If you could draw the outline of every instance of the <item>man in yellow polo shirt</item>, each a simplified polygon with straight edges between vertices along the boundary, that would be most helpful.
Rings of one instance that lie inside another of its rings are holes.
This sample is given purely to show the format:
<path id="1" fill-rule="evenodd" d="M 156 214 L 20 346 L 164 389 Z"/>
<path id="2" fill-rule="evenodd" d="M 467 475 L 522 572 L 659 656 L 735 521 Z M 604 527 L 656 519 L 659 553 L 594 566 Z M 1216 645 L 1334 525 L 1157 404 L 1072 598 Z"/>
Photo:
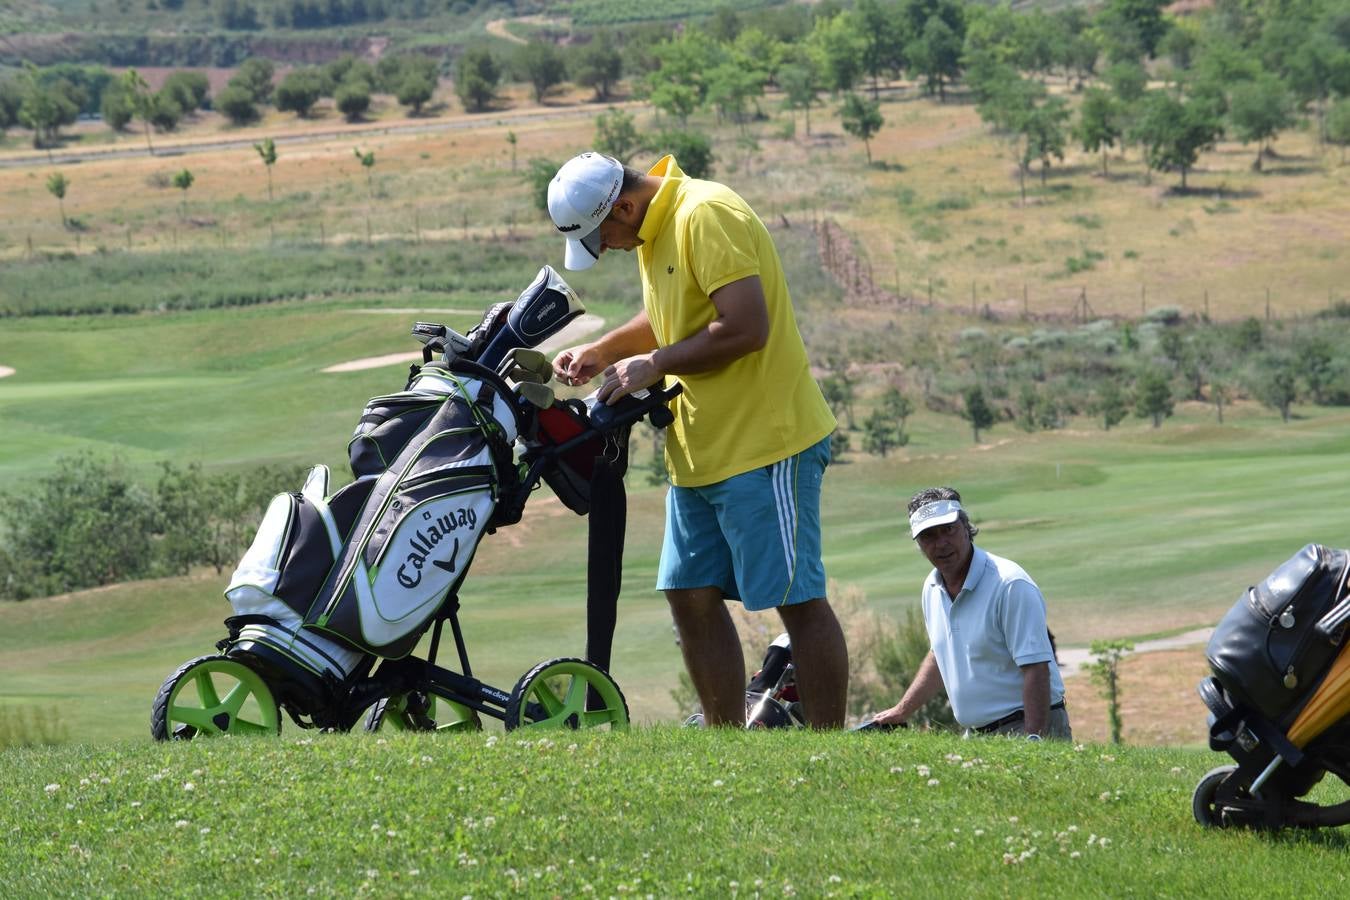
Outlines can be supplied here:
<path id="1" fill-rule="evenodd" d="M 684 387 L 671 406 L 675 419 L 667 437 L 666 462 L 671 482 L 658 584 L 670 603 L 687 667 L 710 725 L 745 723 L 745 668 L 739 640 L 724 600 L 738 599 L 747 610 L 777 609 L 790 636 L 804 712 L 812 727 L 840 727 L 844 719 L 848 666 L 845 639 L 828 601 L 820 546 L 819 493 L 835 421 L 810 371 L 777 251 L 765 226 L 743 199 L 722 184 L 687 177 L 669 155 L 644 174 L 599 153 L 584 153 L 563 165 L 548 188 L 550 217 L 567 240 L 565 266 L 586 269 L 609 249 L 637 250 L 644 308 L 636 317 L 593 342 L 562 351 L 553 362 L 558 379 L 576 385 L 602 375 L 597 397 L 606 403 L 671 377 Z"/>

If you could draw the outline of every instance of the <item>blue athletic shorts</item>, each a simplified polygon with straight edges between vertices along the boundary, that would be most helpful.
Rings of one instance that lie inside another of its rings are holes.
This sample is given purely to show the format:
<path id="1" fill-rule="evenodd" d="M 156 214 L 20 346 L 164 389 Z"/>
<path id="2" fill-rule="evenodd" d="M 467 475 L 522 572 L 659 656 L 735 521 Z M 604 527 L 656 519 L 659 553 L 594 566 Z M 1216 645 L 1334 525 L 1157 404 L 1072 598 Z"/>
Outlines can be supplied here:
<path id="1" fill-rule="evenodd" d="M 829 437 L 803 451 L 780 462 L 742 473 L 715 484 L 691 488 L 671 485 L 666 499 L 666 526 L 657 582 L 657 590 L 717 587 L 730 599 L 740 600 L 747 610 L 760 610 L 826 597 L 826 578 L 822 560 L 819 506 L 823 473 L 830 460 Z"/>

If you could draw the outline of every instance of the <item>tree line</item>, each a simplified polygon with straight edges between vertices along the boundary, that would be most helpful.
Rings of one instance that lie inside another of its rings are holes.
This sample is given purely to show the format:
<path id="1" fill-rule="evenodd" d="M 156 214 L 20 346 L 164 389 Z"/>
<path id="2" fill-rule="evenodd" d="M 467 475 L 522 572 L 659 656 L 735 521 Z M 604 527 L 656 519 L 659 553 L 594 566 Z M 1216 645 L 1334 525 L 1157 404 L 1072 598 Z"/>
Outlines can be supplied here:
<path id="1" fill-rule="evenodd" d="M 1110 0 L 1092 12 L 1076 6 L 1050 12 L 945 0 L 827 0 L 812 6 L 792 5 L 745 11 L 723 7 L 694 27 L 677 28 L 670 22 L 556 32 L 545 28 L 510 53 L 483 43 L 441 54 L 403 53 L 371 65 L 347 56 L 326 65 L 295 69 L 274 89 L 244 69 L 213 104 L 237 124 L 247 124 L 267 102 L 302 116 L 326 96 L 350 119 L 365 114 L 373 91 L 393 94 L 416 115 L 429 102 L 441 75 L 452 75 L 456 94 L 467 111 L 487 111 L 507 78 L 529 85 L 537 102 L 566 81 L 593 90 L 597 102 L 612 99 L 621 82 L 685 128 L 693 113 L 704 110 L 740 125 L 762 116 L 765 93 L 771 87 L 781 93 L 783 105 L 802 114 L 809 135 L 811 111 L 833 97 L 846 129 L 866 143 L 883 125 L 878 104 L 883 83 L 906 76 L 941 101 L 956 83 L 973 93 L 985 121 L 1006 136 L 1023 179 L 1037 162 L 1043 178 L 1072 138 L 1107 162 L 1108 148 L 1136 145 L 1150 171 L 1179 171 L 1183 185 L 1199 154 L 1225 134 L 1257 146 L 1256 164 L 1269 155 L 1271 142 L 1301 114 L 1313 118 L 1321 141 L 1350 146 L 1350 0 L 1301 0 L 1275 6 L 1226 2 L 1193 17 L 1164 16 L 1164 0 Z M 79 111 L 101 110 L 114 128 L 126 127 L 125 99 L 103 110 L 104 75 L 66 64 L 0 80 L 0 129 L 23 123 L 48 140 Z M 174 103 L 186 114 L 198 108 L 176 93 L 157 102 L 157 129 L 172 129 Z M 1061 76 L 1085 92 L 1075 121 L 1069 100 L 1047 90 L 1050 77 Z M 353 4 L 332 0 L 322 16 L 350 16 Z M 243 66 L 271 66 L 258 57 Z"/>
<path id="2" fill-rule="evenodd" d="M 263 466 L 246 473 L 206 473 L 198 463 L 184 466 L 161 462 L 159 478 L 150 485 L 135 478 L 119 460 L 81 454 L 59 458 L 52 473 L 37 479 L 23 491 L 0 496 L 6 515 L 0 534 L 0 600 L 21 600 L 136 579 L 187 574 L 193 566 L 212 566 L 218 574 L 234 566 L 250 542 L 271 496 L 300 484 L 302 468 L 290 466 Z"/>
<path id="3" fill-rule="evenodd" d="M 898 350 L 873 344 L 868 336 L 845 338 L 823 336 L 819 341 L 827 372 L 820 387 L 841 425 L 834 438 L 837 457 L 860 437 L 862 452 L 882 456 L 909 443 L 906 424 L 916 406 L 966 419 L 977 444 L 986 430 L 1005 423 L 1029 432 L 1065 428 L 1073 417 L 1091 416 L 1107 431 L 1133 416 L 1159 428 L 1181 402 L 1200 402 L 1212 407 L 1216 423 L 1223 425 L 1227 409 L 1238 399 L 1253 399 L 1290 422 L 1295 404 L 1350 406 L 1350 348 L 1337 338 L 1350 318 L 1350 305 L 1341 303 L 1308 319 L 1290 321 L 1246 320 L 1226 324 L 1184 318 L 1175 307 L 1159 307 L 1140 323 L 1101 320 L 1072 329 L 1040 328 L 1027 333 L 971 326 L 959 332 L 954 341 L 940 341 L 920 330 L 911 335 L 913 346 L 899 349 L 899 358 L 910 361 L 881 384 L 863 382 L 857 364 L 895 360 Z"/>
<path id="4" fill-rule="evenodd" d="M 113 131 L 124 132 L 136 118 L 142 121 L 146 134 L 171 132 L 201 110 L 215 109 L 236 126 L 258 122 L 266 105 L 307 118 L 322 98 L 333 98 L 335 107 L 350 121 L 360 120 L 370 109 L 373 93 L 391 94 L 414 115 L 419 115 L 434 95 L 440 76 L 437 60 L 417 53 L 387 56 L 374 65 L 348 54 L 323 65 L 294 68 L 277 80 L 275 63 L 260 57 L 244 61 L 225 88 L 212 98 L 207 76 L 196 71 L 173 71 L 158 90 L 152 90 L 134 68 L 117 77 L 103 67 L 62 64 L 45 68 L 27 64 L 22 72 L 0 79 L 0 134 L 17 125 L 32 129 L 35 148 L 51 147 L 59 142 L 61 128 L 74 124 L 79 117 L 98 115 Z"/>

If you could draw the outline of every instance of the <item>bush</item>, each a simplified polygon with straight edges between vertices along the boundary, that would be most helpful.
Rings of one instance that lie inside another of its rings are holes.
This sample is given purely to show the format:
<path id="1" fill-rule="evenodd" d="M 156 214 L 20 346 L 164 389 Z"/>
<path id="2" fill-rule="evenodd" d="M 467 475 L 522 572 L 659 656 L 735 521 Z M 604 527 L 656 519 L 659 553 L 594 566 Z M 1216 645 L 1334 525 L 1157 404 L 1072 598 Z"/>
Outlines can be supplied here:
<path id="1" fill-rule="evenodd" d="M 231 83 L 215 99 L 215 108 L 228 118 L 233 125 L 240 126 L 250 124 L 258 120 L 260 116 L 253 97 L 249 90 L 242 86 Z"/>
<path id="2" fill-rule="evenodd" d="M 209 81 L 204 73 L 192 71 L 178 71 L 171 74 L 166 80 L 160 92 L 171 96 L 186 114 L 205 107 L 208 101 Z"/>
<path id="3" fill-rule="evenodd" d="M 279 111 L 292 111 L 302 118 L 308 117 L 313 107 L 323 94 L 323 82 L 321 74 L 315 69 L 296 69 L 287 74 L 275 91 L 275 105 Z"/>
<path id="4" fill-rule="evenodd" d="M 254 103 L 261 104 L 269 102 L 273 93 L 273 79 L 275 68 L 271 61 L 260 57 L 251 57 L 242 63 L 229 83 L 230 87 L 238 87 L 248 92 Z"/>
<path id="5" fill-rule="evenodd" d="M 140 578 L 186 574 L 193 565 L 212 565 L 219 573 L 236 562 L 250 540 L 270 497 L 282 490 L 296 489 L 303 477 L 297 467 L 261 467 L 245 474 L 233 473 L 207 476 L 196 463 L 182 470 L 167 461 L 153 490 L 133 481 L 120 462 L 83 454 L 58 460 L 55 472 L 21 494 L 0 498 L 9 515 L 0 542 L 0 599 L 21 600 Z"/>
<path id="6" fill-rule="evenodd" d="M 100 460 L 86 453 L 58 461 L 56 471 L 21 493 L 6 496 L 4 504 L 9 511 L 7 545 L 0 559 L 0 598 L 19 600 L 148 576 L 152 571 L 150 535 L 155 531 L 155 509 L 150 493 L 132 481 L 119 460 Z"/>
<path id="7" fill-rule="evenodd" d="M 704 134 L 688 131 L 673 130 L 659 133 L 653 143 L 659 152 L 672 154 L 684 172 L 690 177 L 703 179 L 711 176 L 715 160 L 710 141 Z"/>
<path id="8" fill-rule="evenodd" d="M 371 102 L 370 90 L 366 84 L 359 80 L 345 82 L 338 87 L 335 96 L 335 103 L 338 110 L 351 122 L 359 120 L 369 109 Z"/>
<path id="9" fill-rule="evenodd" d="M 40 706 L 20 707 L 0 706 L 0 751 L 16 747 L 30 747 L 61 744 L 68 740 L 68 727 L 63 717 L 64 707 Z"/>

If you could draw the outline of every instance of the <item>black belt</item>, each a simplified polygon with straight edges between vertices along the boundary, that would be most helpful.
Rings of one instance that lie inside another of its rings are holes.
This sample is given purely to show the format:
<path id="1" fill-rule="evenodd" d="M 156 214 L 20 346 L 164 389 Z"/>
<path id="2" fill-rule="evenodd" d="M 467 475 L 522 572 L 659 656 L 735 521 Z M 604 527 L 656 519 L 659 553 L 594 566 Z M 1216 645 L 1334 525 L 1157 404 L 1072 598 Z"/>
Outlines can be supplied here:
<path id="1" fill-rule="evenodd" d="M 1019 709 L 1001 718 L 974 729 L 978 733 L 990 733 L 996 731 L 1004 726 L 1023 719 L 1024 717 L 1024 709 Z M 1061 700 L 1049 706 L 1049 710 L 1065 709 L 1065 702 Z"/>

